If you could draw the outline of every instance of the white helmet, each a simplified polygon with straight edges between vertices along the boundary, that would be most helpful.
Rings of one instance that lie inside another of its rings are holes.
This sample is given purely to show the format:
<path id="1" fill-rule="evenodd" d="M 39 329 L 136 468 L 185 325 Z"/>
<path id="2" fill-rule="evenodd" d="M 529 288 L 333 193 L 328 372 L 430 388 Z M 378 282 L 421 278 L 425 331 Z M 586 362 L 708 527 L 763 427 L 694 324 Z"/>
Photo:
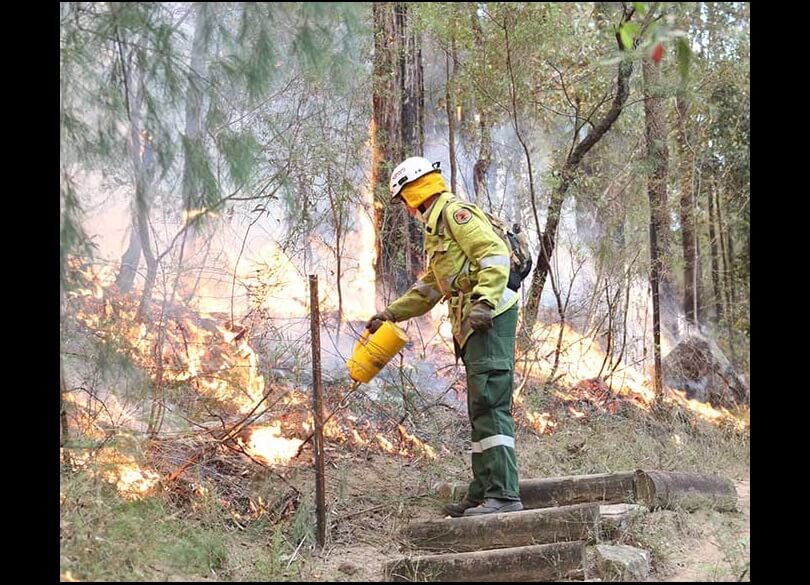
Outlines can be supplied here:
<path id="1" fill-rule="evenodd" d="M 410 157 L 405 160 L 396 167 L 392 173 L 390 180 L 390 188 L 392 201 L 398 197 L 401 190 L 404 185 L 413 181 L 426 174 L 436 171 L 440 171 L 440 160 L 431 164 L 428 160 L 422 157 Z"/>

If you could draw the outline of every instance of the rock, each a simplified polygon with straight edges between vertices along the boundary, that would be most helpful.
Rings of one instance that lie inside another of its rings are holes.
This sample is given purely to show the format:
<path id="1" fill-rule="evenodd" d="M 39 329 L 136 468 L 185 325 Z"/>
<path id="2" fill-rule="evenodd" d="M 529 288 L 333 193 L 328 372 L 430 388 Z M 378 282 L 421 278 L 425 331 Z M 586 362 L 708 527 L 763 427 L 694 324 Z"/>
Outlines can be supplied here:
<path id="1" fill-rule="evenodd" d="M 743 378 L 733 367 L 716 344 L 709 339 L 694 333 L 680 342 L 662 359 L 662 365 L 665 385 L 686 392 L 687 397 L 693 399 L 720 407 L 732 408 L 749 402 L 750 392 L 749 386 Z"/>
<path id="2" fill-rule="evenodd" d="M 357 566 L 349 562 L 343 562 L 337 569 L 345 574 L 350 575 L 355 574 L 358 570 Z"/>
<path id="3" fill-rule="evenodd" d="M 649 553 L 641 549 L 624 545 L 596 545 L 595 552 L 597 569 L 603 581 L 646 581 L 649 574 Z"/>
<path id="4" fill-rule="evenodd" d="M 466 492 L 468 485 L 463 483 L 442 482 L 434 485 L 433 488 L 439 498 L 445 501 L 458 501 L 463 498 L 463 496 Z"/>
<path id="5" fill-rule="evenodd" d="M 633 520 L 633 519 L 647 512 L 647 508 L 639 504 L 630 504 L 621 503 L 615 504 L 600 505 L 599 513 L 602 537 L 609 540 L 613 540 L 617 539 Z"/>

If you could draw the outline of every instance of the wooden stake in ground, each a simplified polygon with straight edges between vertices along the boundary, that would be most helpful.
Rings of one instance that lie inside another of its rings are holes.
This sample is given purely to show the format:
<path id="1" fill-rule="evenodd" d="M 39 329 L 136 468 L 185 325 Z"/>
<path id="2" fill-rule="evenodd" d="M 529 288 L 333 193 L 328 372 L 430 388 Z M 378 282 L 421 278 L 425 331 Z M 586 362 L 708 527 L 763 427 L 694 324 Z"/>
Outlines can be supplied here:
<path id="1" fill-rule="evenodd" d="M 412 524 L 407 530 L 408 541 L 415 547 L 429 550 L 461 552 L 567 541 L 588 540 L 595 539 L 598 531 L 599 513 L 599 504 L 581 504 L 579 505 L 447 519 L 434 520 Z"/>
<path id="2" fill-rule="evenodd" d="M 526 546 L 453 554 L 435 555 L 407 558 L 387 563 L 384 567 L 384 581 L 423 581 L 490 582 L 558 581 L 565 579 L 582 579 L 584 574 L 584 542 L 565 542 L 561 543 Z"/>
<path id="3" fill-rule="evenodd" d="M 725 477 L 705 474 L 662 471 L 651 471 L 637 470 L 635 476 L 638 501 L 645 504 L 649 509 L 661 508 L 670 509 L 679 507 L 691 510 L 703 507 L 708 507 L 724 511 L 734 511 L 737 507 L 737 495 L 733 482 Z"/>
<path id="4" fill-rule="evenodd" d="M 309 275 L 310 297 L 312 358 L 313 368 L 313 401 L 314 435 L 313 439 L 316 479 L 316 507 L 317 529 L 317 543 L 322 549 L 325 543 L 326 526 L 325 507 L 325 481 L 323 431 L 323 419 L 320 350 L 320 321 L 318 289 L 318 275 Z"/>

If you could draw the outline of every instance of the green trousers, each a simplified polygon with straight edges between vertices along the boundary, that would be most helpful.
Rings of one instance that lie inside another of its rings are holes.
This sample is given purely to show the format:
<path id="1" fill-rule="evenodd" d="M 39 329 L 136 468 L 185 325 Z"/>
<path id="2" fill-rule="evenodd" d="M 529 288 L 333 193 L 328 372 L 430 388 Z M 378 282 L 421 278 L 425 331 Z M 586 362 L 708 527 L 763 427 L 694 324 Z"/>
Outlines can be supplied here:
<path id="1" fill-rule="evenodd" d="M 470 336 L 462 351 L 462 357 L 466 371 L 468 395 L 468 413 L 472 428 L 472 469 L 474 478 L 468 489 L 470 499 L 479 500 L 490 497 L 519 501 L 518 472 L 514 446 L 514 424 L 512 413 L 515 338 L 518 310 L 516 305 L 493 320 L 493 326 L 485 331 L 477 331 Z"/>

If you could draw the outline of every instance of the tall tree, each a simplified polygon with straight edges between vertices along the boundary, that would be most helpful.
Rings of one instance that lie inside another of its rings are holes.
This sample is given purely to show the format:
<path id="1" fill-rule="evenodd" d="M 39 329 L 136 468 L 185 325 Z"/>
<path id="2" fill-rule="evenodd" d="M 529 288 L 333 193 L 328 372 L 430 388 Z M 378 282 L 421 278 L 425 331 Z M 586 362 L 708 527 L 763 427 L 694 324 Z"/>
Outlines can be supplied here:
<path id="1" fill-rule="evenodd" d="M 416 146 L 414 137 L 421 137 L 423 131 L 417 127 L 423 115 L 417 109 L 423 98 L 415 93 L 421 88 L 419 68 L 418 48 L 410 30 L 409 7 L 404 3 L 376 2 L 372 6 L 374 38 L 372 149 L 372 165 L 371 182 L 375 197 L 375 223 L 377 234 L 377 276 L 380 283 L 390 282 L 394 296 L 403 293 L 417 277 L 424 263 L 414 261 L 414 257 L 422 255 L 411 250 L 419 250 L 421 238 L 413 237 L 418 232 L 412 226 L 412 222 L 401 205 L 390 203 L 388 180 L 395 165 L 407 156 L 413 156 L 421 153 L 408 154 L 402 136 L 408 136 L 408 149 Z"/>
<path id="2" fill-rule="evenodd" d="M 664 258 L 668 245 L 667 183 L 668 161 L 667 133 L 664 106 L 665 101 L 661 94 L 661 68 L 659 58 L 645 57 L 642 62 L 646 138 L 648 163 L 651 169 L 648 175 L 648 192 L 650 207 L 650 248 L 651 262 L 650 283 L 652 291 L 653 308 L 654 382 L 657 401 L 661 399 L 663 390 L 661 363 L 661 321 L 660 292 L 667 279 Z"/>
<path id="3" fill-rule="evenodd" d="M 688 138 L 689 118 L 689 107 L 685 90 L 680 90 L 676 97 L 677 131 L 677 140 L 679 159 L 679 174 L 680 196 L 679 202 L 681 239 L 684 262 L 684 285 L 683 308 L 687 320 L 693 324 L 699 321 L 699 308 L 701 304 L 698 292 L 699 281 L 698 274 L 699 259 L 697 253 L 697 243 L 695 229 L 695 203 L 693 185 L 694 158 L 692 152 L 692 147 Z"/>
<path id="4" fill-rule="evenodd" d="M 400 55 L 400 68 L 402 83 L 402 96 L 401 121 L 403 157 L 422 156 L 424 149 L 424 131 L 425 119 L 424 96 L 424 80 L 421 35 L 414 26 L 412 9 L 406 4 L 399 4 L 398 15 L 402 37 L 402 49 Z M 408 230 L 408 252 L 405 258 L 405 271 L 413 282 L 424 268 L 424 246 L 422 229 L 418 222 L 407 218 Z"/>
<path id="5" fill-rule="evenodd" d="M 450 49 L 445 53 L 446 84 L 445 89 L 446 101 L 445 99 L 448 127 L 448 142 L 450 167 L 451 191 L 457 193 L 457 166 L 456 137 L 457 133 L 456 124 L 456 99 L 454 85 L 455 72 L 458 66 L 456 39 L 456 9 L 452 6 L 450 14 Z"/>
<path id="6" fill-rule="evenodd" d="M 712 164 L 708 170 L 708 186 L 706 190 L 707 198 L 708 220 L 708 230 L 710 245 L 711 277 L 713 288 L 714 296 L 715 322 L 719 324 L 723 316 L 722 305 L 722 301 L 719 252 L 718 247 L 718 237 L 716 225 L 715 208 L 715 197 L 716 183 L 715 172 Z"/>
<path id="7" fill-rule="evenodd" d="M 484 99 L 477 99 L 478 119 L 480 135 L 478 157 L 473 167 L 474 203 L 483 208 L 485 199 L 491 212 L 492 206 L 489 198 L 487 174 L 491 165 L 492 159 L 491 115 Z M 468 8 L 474 41 L 475 53 L 480 70 L 486 71 L 488 62 L 486 42 L 480 19 L 477 3 L 465 3 Z"/>

